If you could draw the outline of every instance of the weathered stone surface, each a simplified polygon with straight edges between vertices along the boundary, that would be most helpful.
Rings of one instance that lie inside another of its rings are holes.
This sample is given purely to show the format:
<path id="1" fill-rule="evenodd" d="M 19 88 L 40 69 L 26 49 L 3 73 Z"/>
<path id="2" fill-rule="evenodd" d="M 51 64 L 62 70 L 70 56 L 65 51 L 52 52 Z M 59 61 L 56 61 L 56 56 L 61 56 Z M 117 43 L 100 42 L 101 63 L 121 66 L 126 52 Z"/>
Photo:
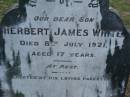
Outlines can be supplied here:
<path id="1" fill-rule="evenodd" d="M 128 82 L 130 67 L 129 63 L 130 57 L 130 35 L 126 29 L 122 21 L 118 15 L 114 12 L 109 9 L 109 0 L 90 0 L 74 1 L 74 2 L 66 0 L 59 0 L 59 2 L 54 0 L 20 0 L 18 7 L 8 12 L 3 19 L 1 23 L 2 30 L 0 36 L 0 54 L 1 52 L 0 61 L 0 67 L 1 73 L 0 77 L 1 83 L 0 88 L 0 92 L 2 92 L 2 97 L 57 97 L 80 97 L 78 96 L 87 97 L 124 97 L 126 89 Z"/>

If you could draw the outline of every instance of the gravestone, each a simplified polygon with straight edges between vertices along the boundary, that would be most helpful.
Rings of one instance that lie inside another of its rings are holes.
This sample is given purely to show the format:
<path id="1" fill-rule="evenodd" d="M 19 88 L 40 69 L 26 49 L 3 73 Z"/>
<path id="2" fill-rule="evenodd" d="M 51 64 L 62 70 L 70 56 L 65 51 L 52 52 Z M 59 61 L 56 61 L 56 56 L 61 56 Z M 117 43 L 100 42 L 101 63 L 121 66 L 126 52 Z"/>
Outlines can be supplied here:
<path id="1" fill-rule="evenodd" d="M 109 0 L 20 0 L 18 7 L 8 12 L 3 19 L 1 23 L 1 27 L 2 29 L 0 37 L 1 40 L 0 45 L 1 50 L 0 63 L 0 84 L 1 82 L 0 89 L 2 93 L 1 97 L 124 97 L 128 80 L 129 71 L 130 47 L 129 43 L 130 39 L 130 35 L 125 28 L 119 16 L 113 12 L 109 10 Z"/>

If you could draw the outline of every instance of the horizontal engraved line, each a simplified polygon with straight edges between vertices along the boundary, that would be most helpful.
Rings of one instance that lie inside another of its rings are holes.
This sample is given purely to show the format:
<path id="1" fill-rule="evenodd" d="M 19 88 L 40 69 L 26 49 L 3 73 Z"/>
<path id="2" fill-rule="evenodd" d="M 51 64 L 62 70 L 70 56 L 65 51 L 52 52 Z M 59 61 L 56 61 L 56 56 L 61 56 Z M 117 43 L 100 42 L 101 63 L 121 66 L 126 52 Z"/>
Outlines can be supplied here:
<path id="1" fill-rule="evenodd" d="M 74 3 L 83 3 L 83 1 L 74 1 Z"/>
<path id="2" fill-rule="evenodd" d="M 55 0 L 45 0 L 48 2 L 55 2 Z"/>
<path id="3" fill-rule="evenodd" d="M 59 73 L 57 72 L 51 72 L 54 73 Z"/>
<path id="4" fill-rule="evenodd" d="M 55 62 L 73 62 L 70 60 L 52 60 Z"/>

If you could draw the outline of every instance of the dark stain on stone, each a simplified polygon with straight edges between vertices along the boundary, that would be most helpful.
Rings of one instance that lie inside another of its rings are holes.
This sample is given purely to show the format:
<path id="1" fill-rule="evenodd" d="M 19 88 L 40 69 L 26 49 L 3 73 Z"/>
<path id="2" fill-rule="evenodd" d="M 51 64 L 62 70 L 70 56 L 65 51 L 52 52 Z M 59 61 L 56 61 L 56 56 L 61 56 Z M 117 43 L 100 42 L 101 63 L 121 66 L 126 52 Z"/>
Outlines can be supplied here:
<path id="1" fill-rule="evenodd" d="M 49 51 L 51 56 L 54 54 L 53 47 L 49 47 Z"/>
<path id="2" fill-rule="evenodd" d="M 2 20 L 1 25 L 4 26 L 10 26 L 17 25 L 25 21 L 27 16 L 26 9 L 25 5 L 30 1 L 28 0 L 19 0 L 19 4 L 18 7 L 15 8 L 6 13 L 3 19 Z"/>
<path id="3" fill-rule="evenodd" d="M 13 63 L 12 69 L 13 73 L 12 71 L 14 77 L 15 76 L 21 76 L 22 75 L 21 70 L 21 63 L 20 52 L 18 50 L 18 52 L 14 57 L 16 58 L 12 58 L 15 60 L 13 60 L 14 64 Z"/>
<path id="4" fill-rule="evenodd" d="M 116 44 L 114 53 L 112 56 L 111 51 L 109 48 L 107 59 L 106 62 L 107 65 L 106 70 L 107 77 L 108 75 L 111 80 L 111 85 L 113 90 L 117 90 L 117 95 L 118 93 L 117 97 L 124 97 L 125 93 L 126 86 L 128 81 L 129 73 L 129 67 L 130 67 L 128 62 L 130 58 L 130 47 L 126 46 L 126 44 L 126 43 L 124 43 L 125 45 L 122 46 L 122 49 L 120 49 L 120 47 L 118 45 L 117 41 L 115 41 L 116 43 L 114 44 Z M 125 82 L 125 84 L 123 87 L 123 82 Z M 123 41 L 126 42 L 128 41 L 126 40 Z"/>
<path id="5" fill-rule="evenodd" d="M 52 31 L 49 35 L 49 41 L 52 43 L 54 40 L 54 36 L 53 38 Z"/>
<path id="6" fill-rule="evenodd" d="M 109 31 L 117 31 L 115 30 L 120 31 L 118 30 L 122 31 L 124 26 L 122 21 L 119 16 L 115 13 L 109 10 L 109 0 L 99 0 L 100 7 L 100 11 L 102 16 L 101 27 L 102 30 Z"/>
<path id="7" fill-rule="evenodd" d="M 97 93 L 96 97 L 100 97 L 100 93 L 101 93 L 98 87 L 96 85 L 95 89 L 96 95 Z"/>
<path id="8" fill-rule="evenodd" d="M 101 15 L 102 13 L 101 29 L 105 31 L 121 31 L 123 36 L 124 36 L 124 40 L 123 43 L 122 48 L 119 47 L 117 41 L 115 41 L 115 50 L 113 55 L 112 56 L 111 49 L 109 49 L 106 62 L 107 66 L 106 67 L 106 76 L 110 76 L 109 77 L 111 80 L 111 85 L 114 92 L 115 89 L 117 94 L 116 97 L 123 97 L 125 96 L 125 92 L 128 80 L 130 69 L 130 63 L 129 65 L 130 59 L 130 44 L 129 46 L 130 40 L 130 35 L 124 26 L 123 22 L 122 21 L 118 15 L 113 12 L 109 10 L 109 0 L 99 0 Z M 111 40 L 110 42 L 110 47 L 111 45 Z M 124 87 L 123 85 L 124 82 Z"/>
<path id="9" fill-rule="evenodd" d="M 6 76 L 6 83 L 8 84 L 9 88 L 10 96 L 13 97 L 19 97 L 15 95 L 12 84 L 12 80 L 14 76 L 20 76 L 22 75 L 21 70 L 20 64 L 21 66 L 20 52 L 18 51 L 17 55 L 13 49 L 12 54 L 14 64 L 12 66 L 10 63 L 6 58 L 5 49 L 5 41 L 3 37 L 3 33 L 2 29 L 6 26 L 12 26 L 17 25 L 25 21 L 27 16 L 26 9 L 25 5 L 30 1 L 28 0 L 19 0 L 19 4 L 16 8 L 11 10 L 7 13 L 5 15 L 2 20 L 0 24 L 0 65 L 3 61 L 6 68 L 6 70 L 7 70 L 5 74 Z M 0 97 L 2 97 L 1 95 Z"/>
<path id="10" fill-rule="evenodd" d="M 31 65 L 32 61 L 30 55 L 30 53 L 28 51 L 27 58 L 27 62 L 30 69 L 31 69 Z"/>
<path id="11" fill-rule="evenodd" d="M 1 25 L 0 28 L 0 66 L 5 64 L 2 63 L 4 63 L 6 59 L 5 54 L 5 41 L 3 37 L 3 33 Z M 3 79 L 0 79 L 0 97 L 3 97 L 5 93 L 2 88 L 2 85 L 1 80 Z"/>
<path id="12" fill-rule="evenodd" d="M 1 25 L 0 27 L 0 64 L 1 66 L 1 62 L 4 61 L 5 61 L 6 58 L 5 53 L 5 41 L 3 37 L 3 33 Z"/>
<path id="13" fill-rule="evenodd" d="M 14 97 L 25 97 L 25 96 L 22 92 L 17 90 L 15 94 L 14 93 Z"/>
<path id="14" fill-rule="evenodd" d="M 13 77 L 16 76 L 21 76 L 22 75 L 21 70 L 21 65 L 20 67 L 21 63 L 20 55 L 19 51 L 18 51 L 17 55 L 13 49 L 12 54 L 14 64 L 13 62 L 12 66 L 8 60 L 6 60 L 6 64 L 5 62 L 6 66 L 6 70 L 7 68 L 6 75 L 6 80 L 10 90 L 10 92 L 12 96 L 13 97 L 14 97 L 14 92 L 12 82 Z"/>

